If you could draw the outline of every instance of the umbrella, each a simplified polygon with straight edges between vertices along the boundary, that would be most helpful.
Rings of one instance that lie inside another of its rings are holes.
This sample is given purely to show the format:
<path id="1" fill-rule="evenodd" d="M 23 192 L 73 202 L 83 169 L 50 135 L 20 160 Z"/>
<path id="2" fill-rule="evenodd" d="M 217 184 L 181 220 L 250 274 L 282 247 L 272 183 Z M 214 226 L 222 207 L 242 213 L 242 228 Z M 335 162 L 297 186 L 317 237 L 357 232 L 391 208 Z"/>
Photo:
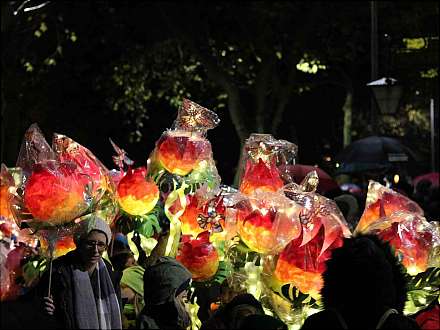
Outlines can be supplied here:
<path id="1" fill-rule="evenodd" d="M 414 152 L 397 139 L 388 137 L 376 136 L 371 136 L 366 138 L 360 139 L 353 142 L 341 151 L 335 158 L 340 165 L 336 172 L 339 174 L 346 173 L 352 173 L 388 169 L 393 167 L 393 163 L 406 163 L 417 160 L 417 158 Z"/>
<path id="2" fill-rule="evenodd" d="M 432 186 L 434 187 L 438 187 L 439 185 L 439 173 L 437 172 L 433 172 L 418 176 L 413 179 L 413 186 L 416 187 L 419 182 L 423 180 L 427 180 L 427 181 L 431 182 Z"/>
<path id="3" fill-rule="evenodd" d="M 317 193 L 324 193 L 335 189 L 339 189 L 339 186 L 330 175 L 320 168 L 310 165 L 296 164 L 294 165 L 286 165 L 285 169 L 289 174 L 292 179 L 298 184 L 302 181 L 307 174 L 313 171 L 317 171 L 319 182 L 317 189 Z"/>

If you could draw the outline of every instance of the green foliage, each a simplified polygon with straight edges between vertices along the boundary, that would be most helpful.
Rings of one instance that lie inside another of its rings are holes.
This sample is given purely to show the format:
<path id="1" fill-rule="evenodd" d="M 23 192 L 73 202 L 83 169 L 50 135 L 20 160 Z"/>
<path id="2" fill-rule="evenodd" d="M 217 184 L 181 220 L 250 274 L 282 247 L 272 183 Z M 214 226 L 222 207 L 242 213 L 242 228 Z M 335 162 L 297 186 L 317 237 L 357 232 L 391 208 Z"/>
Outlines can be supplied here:
<path id="1" fill-rule="evenodd" d="M 405 306 L 405 314 L 414 314 L 423 309 L 430 304 L 435 300 L 440 301 L 440 268 L 432 267 L 423 272 L 418 274 L 415 276 L 410 278 L 408 286 L 408 298 L 407 302 Z"/>

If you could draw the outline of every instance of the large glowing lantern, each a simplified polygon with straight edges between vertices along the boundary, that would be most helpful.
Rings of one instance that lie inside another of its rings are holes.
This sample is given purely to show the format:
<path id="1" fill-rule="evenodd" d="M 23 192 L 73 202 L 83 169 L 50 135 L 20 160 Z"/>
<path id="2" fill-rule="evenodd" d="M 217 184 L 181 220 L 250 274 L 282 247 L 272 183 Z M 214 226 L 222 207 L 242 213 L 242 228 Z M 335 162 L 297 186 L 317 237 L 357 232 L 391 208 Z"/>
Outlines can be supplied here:
<path id="1" fill-rule="evenodd" d="M 192 277 L 194 281 L 204 281 L 213 277 L 217 272 L 219 264 L 219 256 L 215 248 L 209 240 L 209 232 L 206 231 L 199 234 L 196 239 L 192 239 L 188 236 L 183 236 L 181 245 L 178 252 L 176 259 L 180 262 L 192 273 Z"/>
<path id="2" fill-rule="evenodd" d="M 252 197 L 239 203 L 235 207 L 236 211 L 235 216 L 236 218 L 237 230 L 242 240 L 251 250 L 261 253 L 276 253 L 282 250 L 289 242 L 300 234 L 300 225 L 297 219 L 301 207 L 281 194 L 264 192 L 256 192 Z"/>
<path id="3" fill-rule="evenodd" d="M 117 188 L 118 202 L 122 209 L 130 215 L 145 215 L 153 209 L 159 198 L 159 190 L 154 181 L 146 177 L 147 173 L 147 169 L 143 166 L 138 168 L 128 170 L 125 176 L 120 181 Z"/>
<path id="4" fill-rule="evenodd" d="M 35 219 L 53 224 L 62 224 L 73 220 L 87 210 L 88 206 L 86 187 L 84 178 L 75 171 L 75 167 L 65 163 L 58 163 L 54 161 L 50 161 L 45 163 L 35 165 L 34 170 L 25 187 L 24 198 L 24 203 L 26 207 Z"/>
<path id="5" fill-rule="evenodd" d="M 249 159 L 246 163 L 245 168 L 245 172 L 243 177 L 241 181 L 239 191 L 245 194 L 249 195 L 257 189 L 264 191 L 270 191 L 275 192 L 283 187 L 284 183 L 280 176 L 274 160 L 270 162 L 265 163 L 262 159 L 258 159 L 256 163 Z"/>
<path id="6" fill-rule="evenodd" d="M 365 232 L 366 227 L 380 218 L 388 216 L 397 211 L 405 211 L 423 215 L 423 210 L 415 202 L 404 196 L 374 181 L 370 181 L 369 184 L 365 209 L 357 226 L 355 232 Z"/>
<path id="7" fill-rule="evenodd" d="M 67 235 L 69 236 L 58 237 L 56 241 L 55 242 L 53 249 L 53 258 L 57 258 L 64 255 L 73 250 L 77 247 L 76 246 L 73 239 L 73 235 Z M 42 251 L 47 254 L 50 255 L 50 251 L 47 249 L 49 248 L 47 239 L 43 237 L 41 237 L 40 242 Z"/>
<path id="8" fill-rule="evenodd" d="M 395 252 L 410 275 L 415 275 L 426 270 L 430 265 L 430 257 L 434 257 L 434 249 L 440 247 L 440 234 L 434 223 L 430 223 L 422 215 L 402 211 L 394 213 L 388 217 L 382 218 L 364 229 L 366 232 L 375 234 L 384 240 L 389 242 L 392 247 L 394 248 Z M 435 266 L 436 260 L 432 266 Z"/>
<path id="9" fill-rule="evenodd" d="M 92 197 L 98 197 L 107 189 L 110 181 L 108 177 L 108 171 L 102 163 L 95 157 L 91 151 L 64 135 L 58 134 L 54 134 L 53 141 L 53 148 L 62 162 L 74 162 L 77 166 L 77 171 L 87 176 L 92 186 Z"/>
<path id="10" fill-rule="evenodd" d="M 179 217 L 181 224 L 182 235 L 189 235 L 196 238 L 198 234 L 206 230 L 201 228 L 197 220 L 199 215 L 202 211 L 201 207 L 199 207 L 199 202 L 197 196 L 193 195 L 186 195 L 187 203 L 184 213 Z"/>
<path id="11" fill-rule="evenodd" d="M 156 155 L 159 162 L 168 172 L 182 176 L 186 175 L 196 167 L 200 161 L 208 159 L 212 153 L 209 141 L 203 137 L 195 133 L 177 130 L 178 131 L 169 131 L 162 135 L 162 136 L 157 143 L 156 150 Z"/>

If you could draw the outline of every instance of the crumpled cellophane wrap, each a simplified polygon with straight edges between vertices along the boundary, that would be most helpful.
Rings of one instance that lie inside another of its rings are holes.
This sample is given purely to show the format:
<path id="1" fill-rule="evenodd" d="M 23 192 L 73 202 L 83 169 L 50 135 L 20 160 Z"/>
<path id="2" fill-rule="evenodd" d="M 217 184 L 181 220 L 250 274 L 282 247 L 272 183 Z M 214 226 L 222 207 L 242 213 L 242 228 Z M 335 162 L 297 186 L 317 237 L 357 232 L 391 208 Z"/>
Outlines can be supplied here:
<path id="1" fill-rule="evenodd" d="M 192 197 L 201 186 L 205 185 L 209 191 L 215 190 L 220 184 L 221 179 L 216 168 L 211 145 L 206 136 L 207 130 L 214 128 L 218 125 L 219 119 L 215 113 L 187 99 L 183 99 L 182 105 L 179 109 L 177 117 L 173 124 L 171 129 L 165 131 L 156 143 L 155 148 L 151 153 L 148 162 L 149 175 L 158 185 L 160 193 L 160 198 L 164 205 L 164 211 L 170 222 L 170 234 L 165 254 L 175 257 L 181 232 L 181 218 L 189 205 L 190 208 L 186 214 L 192 221 L 197 211 L 196 203 L 200 207 Z M 198 233 L 192 231 L 193 235 Z"/>
<path id="2" fill-rule="evenodd" d="M 251 195 L 255 190 L 275 192 L 285 185 L 293 181 L 288 172 L 285 165 L 294 164 L 297 152 L 297 146 L 290 142 L 283 140 L 278 140 L 269 134 L 261 134 L 253 133 L 246 141 L 242 153 L 239 169 L 239 188 L 240 192 L 246 195 Z"/>
<path id="3" fill-rule="evenodd" d="M 28 178 L 32 173 L 34 164 L 40 163 L 43 161 L 56 160 L 56 154 L 46 140 L 38 125 L 35 123 L 30 126 L 26 132 L 23 140 L 21 146 L 17 160 L 16 167 L 22 168 L 23 174 L 23 183 L 25 183 Z"/>
<path id="4" fill-rule="evenodd" d="M 440 247 L 440 234 L 437 222 L 429 222 L 421 215 L 417 213 L 413 213 L 402 210 L 394 212 L 388 216 L 381 218 L 370 224 L 364 229 L 364 232 L 378 235 L 382 239 L 389 242 L 394 249 L 397 256 L 407 270 L 408 274 L 415 275 L 426 270 L 429 267 L 440 267 L 439 249 Z"/>
<path id="5" fill-rule="evenodd" d="M 97 212 L 102 209 L 97 206 L 93 195 L 94 187 L 94 182 L 91 175 L 87 172 L 88 168 L 82 169 L 73 158 L 69 159 L 63 159 L 49 147 L 42 133 L 34 123 L 25 134 L 17 164 L 21 164 L 27 169 L 23 171 L 23 179 L 20 186 L 16 189 L 11 198 L 11 209 L 18 226 L 23 230 L 29 230 L 37 237 L 47 242 L 48 252 L 51 258 L 57 240 L 72 235 L 78 223 L 89 216 L 93 212 Z M 102 205 L 103 209 L 107 209 L 107 205 Z"/>
<path id="6" fill-rule="evenodd" d="M 331 251 L 342 245 L 344 237 L 349 237 L 351 233 L 345 220 L 335 202 L 316 193 L 316 187 L 318 183 L 318 178 L 315 171 L 308 174 L 300 186 L 294 183 L 284 186 L 283 191 L 287 197 L 302 206 L 298 219 L 300 226 L 300 234 L 294 239 L 277 255 L 266 260 L 264 272 L 271 288 L 280 294 L 283 285 L 292 284 L 303 294 L 309 295 L 316 299 L 320 298 L 319 293 L 323 285 L 322 274 L 325 269 L 325 261 L 331 257 Z"/>
<path id="7" fill-rule="evenodd" d="M 201 185 L 206 182 L 211 189 L 219 185 L 220 179 L 214 161 L 210 142 L 206 138 L 207 130 L 214 128 L 218 125 L 219 119 L 215 113 L 189 100 L 185 99 L 179 109 L 177 117 L 170 130 L 165 131 L 156 143 L 155 148 L 151 154 L 148 162 L 151 175 L 159 185 L 161 191 L 172 189 L 173 181 L 177 183 L 183 179 L 189 185 Z M 168 187 L 162 187 L 163 184 Z"/>
<path id="8" fill-rule="evenodd" d="M 13 214 L 11 201 L 16 193 L 17 188 L 22 186 L 23 178 L 23 171 L 20 167 L 8 168 L 2 163 L 0 176 L 1 180 L 1 196 L 0 229 L 0 239 L 5 242 L 9 242 L 10 246 L 11 246 L 20 242 L 33 247 L 37 245 L 37 238 L 30 233 L 28 228 L 20 230 L 19 226 L 18 226 Z"/>
<path id="9" fill-rule="evenodd" d="M 379 219 L 390 215 L 396 211 L 407 211 L 413 213 L 419 214 L 423 217 L 424 212 L 417 203 L 391 189 L 386 187 L 375 181 L 371 180 L 369 182 L 365 208 L 358 224 L 354 232 L 357 233 L 363 233 L 368 226 Z"/>
<path id="10" fill-rule="evenodd" d="M 195 281 L 206 281 L 212 278 L 217 272 L 219 265 L 219 255 L 215 247 L 209 240 L 209 231 L 205 231 L 193 238 L 188 235 L 183 235 L 176 258 L 180 262 L 192 273 L 192 279 Z"/>
<path id="11" fill-rule="evenodd" d="M 272 254 L 280 252 L 289 242 L 300 234 L 300 225 L 298 218 L 302 207 L 293 201 L 284 196 L 282 192 L 274 192 L 258 190 L 249 196 L 239 193 L 235 194 L 232 207 L 227 208 L 226 213 L 226 219 L 227 239 L 233 237 L 237 232 L 242 240 L 252 251 L 264 254 Z"/>
<path id="12" fill-rule="evenodd" d="M 61 162 L 71 162 L 75 163 L 77 167 L 76 171 L 82 175 L 86 176 L 91 183 L 91 191 L 89 192 L 92 199 L 92 207 L 95 214 L 111 225 L 118 211 L 118 206 L 116 200 L 116 187 L 111 179 L 109 170 L 105 166 L 91 151 L 67 136 L 56 133 L 53 135 L 52 146 L 58 157 Z"/>

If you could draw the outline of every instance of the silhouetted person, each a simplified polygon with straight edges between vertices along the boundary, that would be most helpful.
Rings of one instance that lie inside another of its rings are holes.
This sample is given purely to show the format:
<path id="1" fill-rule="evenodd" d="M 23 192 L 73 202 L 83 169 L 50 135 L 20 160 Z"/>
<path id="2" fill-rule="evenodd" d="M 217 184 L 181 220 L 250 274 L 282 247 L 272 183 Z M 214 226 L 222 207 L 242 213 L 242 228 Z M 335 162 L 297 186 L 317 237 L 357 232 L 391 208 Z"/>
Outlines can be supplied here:
<path id="1" fill-rule="evenodd" d="M 264 315 L 264 311 L 260 302 L 255 299 L 253 295 L 247 293 L 245 294 L 240 294 L 236 296 L 228 303 L 218 309 L 207 321 L 203 323 L 200 330 L 215 329 L 239 329 L 244 319 L 250 315 Z"/>
<path id="2" fill-rule="evenodd" d="M 376 235 L 359 235 L 355 237 L 345 239 L 342 247 L 333 250 L 331 259 L 326 262 L 327 269 L 323 274 L 324 285 L 321 291 L 324 310 L 308 317 L 303 325 L 302 330 L 316 329 L 420 329 L 415 321 L 403 315 L 403 311 L 406 299 L 406 281 L 401 265 L 393 254 L 389 244 L 380 240 Z"/>
<path id="3" fill-rule="evenodd" d="M 137 329 L 185 329 L 190 326 L 191 322 L 190 317 L 185 308 L 185 301 L 187 298 L 187 292 L 189 288 L 192 275 L 183 265 L 173 258 L 160 256 L 153 258 L 149 258 L 144 274 L 144 299 L 145 305 L 138 317 L 137 324 Z"/>

